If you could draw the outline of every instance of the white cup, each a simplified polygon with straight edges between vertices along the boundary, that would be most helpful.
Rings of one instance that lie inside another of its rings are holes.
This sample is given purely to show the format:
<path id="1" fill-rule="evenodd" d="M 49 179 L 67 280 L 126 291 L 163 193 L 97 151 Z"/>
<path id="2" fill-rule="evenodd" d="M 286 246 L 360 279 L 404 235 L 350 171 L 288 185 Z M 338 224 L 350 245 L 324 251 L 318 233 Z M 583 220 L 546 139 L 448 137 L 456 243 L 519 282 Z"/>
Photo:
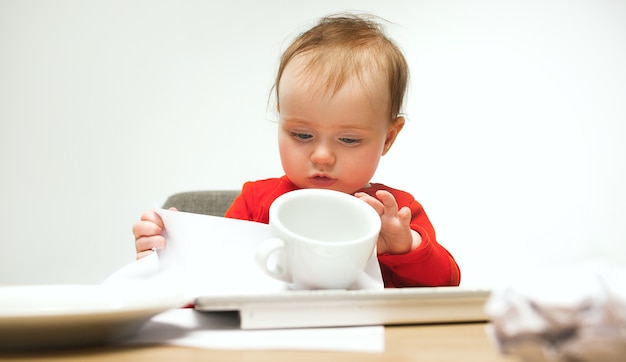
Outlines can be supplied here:
<path id="1" fill-rule="evenodd" d="M 273 237 L 262 242 L 256 252 L 256 261 L 260 268 L 270 276 L 288 283 L 294 289 L 345 289 L 354 284 L 365 268 L 374 251 L 381 225 L 380 217 L 374 209 L 363 201 L 351 195 L 336 191 L 321 189 L 302 189 L 283 194 L 272 203 L 269 212 L 269 225 Z"/>

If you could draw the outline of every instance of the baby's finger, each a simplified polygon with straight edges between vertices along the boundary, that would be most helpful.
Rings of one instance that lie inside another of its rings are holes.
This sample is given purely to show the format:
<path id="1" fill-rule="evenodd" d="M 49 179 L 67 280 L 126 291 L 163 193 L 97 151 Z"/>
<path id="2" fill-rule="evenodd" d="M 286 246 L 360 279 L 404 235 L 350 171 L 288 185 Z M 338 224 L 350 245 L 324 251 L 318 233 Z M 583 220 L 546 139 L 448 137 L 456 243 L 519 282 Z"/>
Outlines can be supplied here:
<path id="1" fill-rule="evenodd" d="M 143 221 L 147 221 L 151 222 L 155 224 L 161 228 L 164 228 L 163 222 L 161 218 L 156 212 L 152 210 L 148 210 L 143 213 L 140 220 Z"/>
<path id="2" fill-rule="evenodd" d="M 136 239 L 147 236 L 161 235 L 163 230 L 161 226 L 157 225 L 154 221 L 139 221 L 133 225 L 132 231 L 135 238 Z"/>
<path id="3" fill-rule="evenodd" d="M 354 196 L 362 200 L 374 208 L 375 211 L 380 215 L 382 215 L 384 211 L 384 206 L 380 201 L 366 193 L 360 192 L 354 194 Z"/>
<path id="4" fill-rule="evenodd" d="M 397 215 L 398 211 L 398 205 L 396 201 L 394 196 L 389 192 L 385 190 L 380 190 L 376 192 L 376 195 L 381 201 L 384 206 L 384 214 L 391 216 Z"/>
<path id="5" fill-rule="evenodd" d="M 403 225 L 410 225 L 411 220 L 412 216 L 411 209 L 407 206 L 403 206 L 398 212 L 398 216 L 400 220 Z"/>
<path id="6" fill-rule="evenodd" d="M 154 252 L 151 248 L 150 250 L 144 251 L 137 253 L 136 258 L 136 260 L 138 260 L 147 256 L 153 253 Z"/>
<path id="7" fill-rule="evenodd" d="M 153 235 L 155 236 L 150 236 L 138 238 L 135 242 L 136 251 L 138 254 L 144 252 L 154 249 L 160 250 L 165 248 L 166 244 L 165 238 L 160 235 Z"/>

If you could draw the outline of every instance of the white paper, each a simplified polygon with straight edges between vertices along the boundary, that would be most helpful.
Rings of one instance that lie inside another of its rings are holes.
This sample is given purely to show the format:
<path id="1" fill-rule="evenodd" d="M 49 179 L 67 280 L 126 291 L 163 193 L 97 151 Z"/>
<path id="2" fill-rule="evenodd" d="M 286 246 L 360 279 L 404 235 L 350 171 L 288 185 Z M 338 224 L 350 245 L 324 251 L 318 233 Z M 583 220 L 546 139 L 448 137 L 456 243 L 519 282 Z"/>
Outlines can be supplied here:
<path id="1" fill-rule="evenodd" d="M 158 282 L 167 287 L 182 289 L 191 296 L 252 294 L 277 292 L 289 290 L 288 285 L 267 275 L 258 268 L 254 260 L 257 246 L 265 240 L 271 237 L 268 225 L 255 222 L 161 209 L 157 210 L 165 225 L 166 248 L 122 268 L 110 276 L 104 283 L 124 283 L 142 281 Z M 376 255 L 373 255 L 357 282 L 348 289 L 383 289 L 384 287 Z"/>
<path id="2" fill-rule="evenodd" d="M 223 295 L 236 295 L 281 292 L 288 290 L 287 284 L 270 277 L 257 267 L 254 257 L 257 246 L 270 236 L 269 226 L 261 223 L 197 214 L 158 209 L 165 226 L 166 248 L 123 267 L 105 280 L 104 284 L 130 284 L 158 286 L 164 290 L 178 291 L 188 296 L 190 303 L 198 296 Z M 237 320 L 233 321 L 232 315 L 221 313 L 202 313 L 189 309 L 176 309 L 154 316 L 135 337 L 126 343 L 164 343 L 206 348 L 275 349 L 312 349 L 375 352 L 384 350 L 384 326 L 362 327 L 284 329 L 257 331 L 241 330 Z M 377 259 L 374 254 L 366 269 L 351 289 L 383 289 L 383 283 Z"/>
<path id="3" fill-rule="evenodd" d="M 167 247 L 159 252 L 161 269 L 180 268 L 185 277 L 187 287 L 198 295 L 251 294 L 288 290 L 287 284 L 268 276 L 258 268 L 255 262 L 255 252 L 260 243 L 271 237 L 269 226 L 262 223 L 160 209 L 157 211 L 163 220 L 166 232 Z M 384 288 L 376 256 L 373 255 L 367 268 L 356 283 L 349 289 Z"/>
<path id="4" fill-rule="evenodd" d="M 239 329 L 237 317 L 231 313 L 201 313 L 188 308 L 171 310 L 160 314 L 154 317 L 142 328 L 137 336 L 126 341 L 125 344 L 164 344 L 198 348 L 217 349 L 250 349 L 261 350 L 270 349 L 293 350 L 321 350 L 384 353 L 384 326 L 360 327 L 283 329 L 243 331 Z"/>
<path id="5" fill-rule="evenodd" d="M 253 294 L 262 292 L 283 291 L 287 289 L 286 284 L 268 276 L 258 269 L 254 261 L 255 248 L 263 240 L 270 238 L 267 225 L 259 223 L 212 216 L 157 209 L 165 224 L 166 248 L 158 251 L 162 271 L 174 269 L 180 276 L 179 281 L 188 290 L 197 296 L 204 295 Z"/>

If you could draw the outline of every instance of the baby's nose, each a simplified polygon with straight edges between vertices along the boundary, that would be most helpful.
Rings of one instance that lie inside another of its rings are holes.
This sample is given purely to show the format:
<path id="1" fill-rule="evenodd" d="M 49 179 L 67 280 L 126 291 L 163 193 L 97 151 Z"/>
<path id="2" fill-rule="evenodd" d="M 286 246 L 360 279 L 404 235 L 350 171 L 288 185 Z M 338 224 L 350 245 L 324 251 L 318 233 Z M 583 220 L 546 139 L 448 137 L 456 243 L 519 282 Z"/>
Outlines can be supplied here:
<path id="1" fill-rule="evenodd" d="M 320 145 L 315 147 L 311 155 L 311 161 L 315 164 L 333 164 L 335 161 L 335 156 L 332 148 L 326 145 Z"/>

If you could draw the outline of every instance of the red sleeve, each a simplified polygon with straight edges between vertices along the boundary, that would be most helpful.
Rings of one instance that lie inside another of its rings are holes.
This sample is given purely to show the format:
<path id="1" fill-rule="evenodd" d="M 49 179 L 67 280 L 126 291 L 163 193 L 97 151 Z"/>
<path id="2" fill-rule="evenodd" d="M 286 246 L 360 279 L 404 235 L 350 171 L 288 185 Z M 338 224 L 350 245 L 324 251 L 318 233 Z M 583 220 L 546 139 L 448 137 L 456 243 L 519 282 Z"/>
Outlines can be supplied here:
<path id="1" fill-rule="evenodd" d="M 235 199 L 225 214 L 225 217 L 265 223 L 269 223 L 269 209 L 274 200 L 279 196 L 287 192 L 297 189 L 297 186 L 284 176 L 282 177 L 248 182 L 244 183 L 241 193 Z"/>
<path id="2" fill-rule="evenodd" d="M 249 211 L 253 209 L 249 204 L 248 199 L 250 199 L 249 195 L 251 188 L 250 182 L 246 182 L 242 188 L 242 192 L 235 198 L 230 206 L 225 213 L 224 217 L 244 220 L 252 220 L 252 213 Z"/>
<path id="3" fill-rule="evenodd" d="M 375 190 L 384 189 L 393 194 L 400 208 L 406 206 L 410 207 L 412 213 L 411 228 L 420 234 L 422 238 L 422 242 L 419 247 L 405 254 L 380 254 L 378 258 L 384 282 L 386 287 L 409 287 L 432 286 L 458 286 L 460 282 L 460 270 L 452 255 L 436 241 L 435 231 L 422 206 L 408 193 L 381 185 L 376 183 L 371 189 L 363 190 L 375 196 Z"/>

